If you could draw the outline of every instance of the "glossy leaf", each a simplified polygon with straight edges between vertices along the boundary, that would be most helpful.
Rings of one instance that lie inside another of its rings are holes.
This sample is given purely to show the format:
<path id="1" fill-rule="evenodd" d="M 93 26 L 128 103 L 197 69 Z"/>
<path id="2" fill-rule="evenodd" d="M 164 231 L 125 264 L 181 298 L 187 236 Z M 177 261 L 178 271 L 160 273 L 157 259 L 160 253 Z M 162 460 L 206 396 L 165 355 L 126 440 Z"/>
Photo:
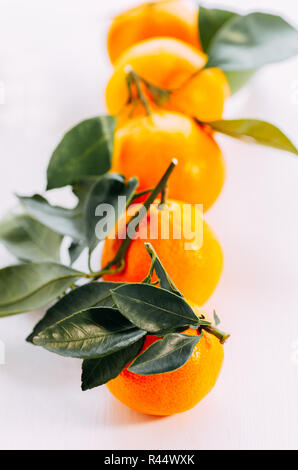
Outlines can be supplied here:
<path id="1" fill-rule="evenodd" d="M 85 120 L 77 125 L 67 132 L 52 155 L 47 172 L 47 189 L 51 189 L 73 184 L 82 179 L 82 178 L 100 176 L 107 172 L 110 168 L 113 145 L 113 138 L 116 119 L 111 116 L 100 116 Z"/>
<path id="2" fill-rule="evenodd" d="M 60 234 L 66 235 L 70 236 L 76 240 L 81 240 L 85 239 L 85 232 L 83 222 L 83 208 L 80 203 L 75 209 L 67 209 L 62 207 L 50 205 L 46 199 L 39 195 L 35 195 L 31 197 L 23 197 L 19 196 L 19 199 L 25 207 L 29 214 L 30 214 L 37 219 L 43 224 Z"/>
<path id="3" fill-rule="evenodd" d="M 152 333 L 169 330 L 186 325 L 198 324 L 198 319 L 191 308 L 183 298 L 166 290 L 146 284 L 125 284 L 112 291 L 112 296 L 116 305 L 125 317 L 138 327 Z"/>
<path id="4" fill-rule="evenodd" d="M 200 6 L 199 13 L 199 26 L 200 40 L 204 51 L 208 52 L 209 46 L 217 32 L 221 30 L 226 24 L 230 20 L 235 17 L 240 16 L 235 12 L 217 9 L 208 9 Z M 224 71 L 229 84 L 231 94 L 233 94 L 240 90 L 251 78 L 256 73 L 256 69 L 251 70 L 231 71 Z"/>
<path id="5" fill-rule="evenodd" d="M 116 222 L 134 195 L 138 182 L 136 178 L 131 178 L 126 184 L 123 176 L 116 174 L 107 174 L 100 178 L 93 187 L 86 201 L 85 214 L 85 222 L 88 246 L 91 252 L 95 248 L 99 241 L 103 240 L 114 227 Z M 104 227 L 99 227 L 101 223 Z"/>
<path id="6" fill-rule="evenodd" d="M 55 299 L 67 289 L 74 281 L 83 275 L 79 272 L 59 264 L 47 262 L 41 263 L 26 263 L 7 267 L 0 270 L 0 316 L 5 316 L 37 309 L 46 305 Z"/>
<path id="7" fill-rule="evenodd" d="M 298 31 L 281 17 L 260 12 L 256 12 L 245 15 L 240 15 L 232 16 L 217 31 L 209 43 L 207 52 L 209 57 L 208 67 L 218 67 L 225 71 L 236 71 L 257 69 L 267 64 L 282 61 L 298 54 Z M 203 16 L 201 10 L 199 17 Z"/>
<path id="8" fill-rule="evenodd" d="M 275 126 L 267 122 L 254 119 L 237 119 L 233 120 L 221 120 L 208 123 L 214 130 L 219 132 L 244 141 L 247 142 L 251 142 L 290 152 L 296 155 L 298 154 L 298 150 L 284 133 Z"/>
<path id="9" fill-rule="evenodd" d="M 178 369 L 184 365 L 188 361 L 192 354 L 194 348 L 203 336 L 201 335 L 186 335 L 175 333 L 166 335 L 163 339 L 161 339 L 155 342 L 151 345 L 140 355 L 136 359 L 129 367 L 129 371 L 143 375 L 148 375 L 159 374 L 173 371 Z"/>
<path id="10" fill-rule="evenodd" d="M 148 276 L 151 280 L 152 275 L 152 271 L 154 270 L 160 282 L 160 286 L 164 289 L 174 293 L 182 297 L 183 297 L 179 290 L 176 287 L 164 268 L 153 247 L 150 243 L 145 243 L 146 249 L 152 260 L 150 271 Z"/>
<path id="11" fill-rule="evenodd" d="M 111 289 L 116 288 L 123 284 L 110 282 L 92 282 L 86 284 L 71 291 L 63 297 L 47 311 L 45 315 L 37 324 L 34 328 L 33 332 L 28 336 L 27 341 L 32 342 L 34 337 L 47 328 L 68 317 L 94 307 L 104 306 L 111 307 L 115 305 L 111 295 Z"/>
<path id="12" fill-rule="evenodd" d="M 216 9 L 210 9 L 200 6 L 198 18 L 199 22 L 199 32 L 201 44 L 204 51 L 207 52 L 212 41 L 217 32 L 221 30 L 228 21 L 235 17 L 240 16 L 235 12 L 226 10 Z"/>
<path id="13" fill-rule="evenodd" d="M 99 177 L 97 176 L 93 176 L 93 177 L 82 179 L 72 185 L 72 190 L 73 194 L 77 197 L 78 201 L 81 205 L 84 204 L 93 186 Z"/>
<path id="14" fill-rule="evenodd" d="M 118 312 L 119 311 L 110 307 L 98 307 L 74 314 L 50 326 L 33 338 L 33 343 L 50 351 L 64 356 L 78 358 L 92 358 L 103 357 L 116 352 L 134 343 L 144 336 L 146 332 L 137 328 Z"/>
<path id="15" fill-rule="evenodd" d="M 82 366 L 82 389 L 83 391 L 97 387 L 106 383 L 119 375 L 126 365 L 134 359 L 140 351 L 144 343 L 144 338 L 141 338 L 140 340 L 129 346 L 117 352 L 105 357 L 96 359 L 84 359 Z"/>
<path id="16" fill-rule="evenodd" d="M 62 236 L 53 231 L 30 216 L 26 214 L 17 214 L 8 216 L 0 222 L 0 240 L 10 252 L 18 258 L 24 261 L 30 261 L 34 262 L 45 261 L 55 261 L 59 262 L 60 258 L 60 247 L 62 239 Z"/>

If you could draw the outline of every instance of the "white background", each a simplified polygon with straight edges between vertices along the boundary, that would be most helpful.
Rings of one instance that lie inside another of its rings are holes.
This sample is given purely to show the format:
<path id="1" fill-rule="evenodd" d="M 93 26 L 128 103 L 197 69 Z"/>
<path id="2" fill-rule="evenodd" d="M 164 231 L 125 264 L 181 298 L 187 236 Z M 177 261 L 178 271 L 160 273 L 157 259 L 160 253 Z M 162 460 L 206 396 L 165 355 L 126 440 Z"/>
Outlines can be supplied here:
<path id="1" fill-rule="evenodd" d="M 225 253 L 225 268 L 220 284 L 208 304 L 210 308 L 215 306 L 222 320 L 222 326 L 233 335 L 225 348 L 225 363 L 217 386 L 195 409 L 183 414 L 165 418 L 143 416 L 123 406 L 110 395 L 105 387 L 84 393 L 80 391 L 80 361 L 63 359 L 25 343 L 24 339 L 42 312 L 37 312 L 1 320 L 0 339 L 6 344 L 6 365 L 0 365 L 0 448 L 5 449 L 192 449 L 298 448 L 298 410 L 297 401 L 298 379 L 298 160 L 289 154 L 233 141 L 223 136 L 221 142 L 227 162 L 227 180 L 220 198 L 206 216 L 218 235 Z M 46 168 L 50 154 L 64 132 L 78 121 L 102 112 L 104 86 L 111 71 L 105 49 L 105 35 L 112 13 L 133 3 L 128 1 L 76 0 L 0 0 L 0 78 L 5 86 L 5 103 L 0 105 L 0 216 L 15 204 L 13 192 L 28 194 L 44 191 Z M 269 66 L 257 75 L 246 89 L 232 99 L 226 109 L 226 117 L 253 117 L 270 120 L 287 132 L 297 145 L 298 99 L 298 58 L 281 64 Z M 215 5 L 239 8 L 244 11 L 255 8 L 275 11 L 298 25 L 298 3 L 292 0 L 248 0 L 244 2 L 223 0 Z M 52 195 L 52 200 L 69 203 L 69 194 Z M 0 248 L 1 266 L 13 260 Z"/>

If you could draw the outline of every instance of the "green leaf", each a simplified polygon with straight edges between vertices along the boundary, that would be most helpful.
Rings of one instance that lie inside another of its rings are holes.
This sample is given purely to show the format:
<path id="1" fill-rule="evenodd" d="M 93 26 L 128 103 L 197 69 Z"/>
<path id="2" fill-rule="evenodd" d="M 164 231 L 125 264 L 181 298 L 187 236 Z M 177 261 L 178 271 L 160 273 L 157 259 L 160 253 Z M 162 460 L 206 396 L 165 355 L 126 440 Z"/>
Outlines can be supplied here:
<path id="1" fill-rule="evenodd" d="M 125 317 L 138 327 L 149 332 L 154 333 L 162 331 L 170 331 L 174 328 L 197 324 L 199 320 L 198 319 L 191 308 L 183 298 L 166 290 L 146 284 L 126 284 L 111 291 L 116 305 Z"/>
<path id="2" fill-rule="evenodd" d="M 16 214 L 8 216 L 0 222 L 0 239 L 7 249 L 18 258 L 22 260 L 35 262 L 44 261 L 55 261 L 59 262 L 60 258 L 60 247 L 62 239 L 62 236 L 51 230 L 37 221 L 27 214 Z"/>
<path id="3" fill-rule="evenodd" d="M 204 7 L 200 6 L 198 18 L 199 22 L 199 34 L 202 47 L 205 52 L 208 52 L 208 49 L 213 39 L 217 32 L 221 30 L 228 21 L 235 17 L 240 16 L 235 12 L 218 9 L 208 9 Z"/>
<path id="4" fill-rule="evenodd" d="M 60 295 L 77 279 L 83 276 L 83 274 L 67 267 L 59 264 L 48 262 L 40 263 L 28 263 L 10 266 L 0 270 L 0 290 L 1 294 L 0 303 L 0 317 L 33 310 L 43 307 L 55 299 Z"/>
<path id="5" fill-rule="evenodd" d="M 155 271 L 160 283 L 160 286 L 164 289 L 174 293 L 179 296 L 184 297 L 183 296 L 173 283 L 162 264 L 155 251 L 153 247 L 150 243 L 145 243 L 145 247 L 152 260 L 152 261 L 149 273 L 147 277 L 151 281 L 153 270 Z"/>
<path id="6" fill-rule="evenodd" d="M 125 366 L 135 358 L 142 348 L 144 343 L 144 338 L 141 339 L 128 347 L 102 358 L 96 359 L 84 359 L 82 366 L 82 390 L 85 391 L 104 384 L 118 376 Z"/>
<path id="7" fill-rule="evenodd" d="M 47 189 L 51 189 L 73 184 L 79 181 L 83 178 L 103 175 L 110 169 L 113 144 L 114 130 L 116 121 L 114 117 L 106 115 L 92 118 L 84 121 L 80 123 L 67 132 L 52 155 L 47 172 Z"/>
<path id="8" fill-rule="evenodd" d="M 223 23 L 209 42 L 207 51 L 209 58 L 207 67 L 218 67 L 225 71 L 236 71 L 257 69 L 267 64 L 282 61 L 298 54 L 298 31 L 281 17 L 260 12 L 255 12 L 244 15 L 235 15 Z M 200 11 L 199 18 L 202 16 Z"/>
<path id="9" fill-rule="evenodd" d="M 215 326 L 219 325 L 220 324 L 220 320 L 217 314 L 216 315 L 216 311 L 214 309 L 213 314 Z"/>
<path id="10" fill-rule="evenodd" d="M 136 373 L 136 374 L 147 375 L 159 374 L 173 371 L 178 369 L 184 365 L 188 361 L 192 354 L 194 348 L 203 335 L 191 336 L 175 333 L 167 335 L 162 339 L 155 342 L 150 346 L 140 355 L 139 355 L 129 367 L 129 371 Z"/>
<path id="11" fill-rule="evenodd" d="M 90 282 L 71 291 L 63 297 L 47 311 L 45 315 L 37 324 L 34 328 L 32 333 L 28 336 L 27 341 L 33 343 L 33 337 L 36 336 L 45 329 L 68 317 L 94 307 L 103 306 L 112 307 L 115 305 L 111 295 L 111 289 L 119 287 L 122 283 L 104 282 Z"/>
<path id="12" fill-rule="evenodd" d="M 267 122 L 254 119 L 237 119 L 235 120 L 220 120 L 207 123 L 216 131 L 247 142 L 251 142 L 290 152 L 298 156 L 298 150 L 284 133 L 275 126 Z"/>
<path id="13" fill-rule="evenodd" d="M 217 9 L 208 9 L 200 6 L 199 11 L 199 30 L 200 40 L 204 51 L 208 53 L 209 46 L 217 32 L 222 28 L 223 28 L 228 21 L 235 17 L 241 16 L 235 12 Z M 238 71 L 226 71 L 225 74 L 229 84 L 231 94 L 233 94 L 240 90 L 250 79 L 256 72 L 256 68 L 252 70 Z"/>
<path id="14" fill-rule="evenodd" d="M 76 240 L 85 240 L 85 232 L 83 220 L 84 204 L 80 202 L 78 204 L 74 209 L 67 209 L 62 207 L 50 205 L 46 199 L 37 194 L 31 197 L 26 197 L 18 196 L 20 201 L 25 207 L 29 214 L 30 214 L 42 223 L 56 232 L 61 234 L 70 236 Z"/>
<path id="15" fill-rule="evenodd" d="M 59 355 L 76 358 L 92 358 L 103 357 L 118 351 L 134 343 L 144 336 L 146 332 L 137 328 L 121 315 L 119 311 L 110 307 L 97 307 L 73 315 L 59 321 L 52 326 L 50 326 L 33 338 L 33 343 Z"/>
<path id="16" fill-rule="evenodd" d="M 83 207 L 90 192 L 90 191 L 97 180 L 98 176 L 94 177 L 93 175 L 93 177 L 82 179 L 72 185 L 72 191 L 77 198 L 79 203 L 80 203 Z"/>
<path id="17" fill-rule="evenodd" d="M 91 190 L 86 202 L 85 213 L 85 224 L 87 232 L 87 240 L 90 252 L 95 248 L 99 241 L 102 241 L 114 227 L 119 217 L 130 202 L 134 194 L 139 181 L 135 178 L 131 178 L 126 184 L 123 176 L 116 174 L 108 174 L 101 177 Z M 119 197 L 124 199 L 119 199 Z"/>
<path id="18" fill-rule="evenodd" d="M 254 70 L 236 71 L 226 71 L 225 74 L 227 79 L 229 83 L 230 90 L 232 95 L 234 94 L 242 88 L 255 74 L 257 70 L 258 69 L 252 69 Z"/>
<path id="19" fill-rule="evenodd" d="M 82 253 L 83 251 L 86 247 L 83 243 L 75 241 L 72 241 L 69 247 L 68 248 L 68 252 L 70 260 L 70 264 L 72 265 L 79 257 Z"/>

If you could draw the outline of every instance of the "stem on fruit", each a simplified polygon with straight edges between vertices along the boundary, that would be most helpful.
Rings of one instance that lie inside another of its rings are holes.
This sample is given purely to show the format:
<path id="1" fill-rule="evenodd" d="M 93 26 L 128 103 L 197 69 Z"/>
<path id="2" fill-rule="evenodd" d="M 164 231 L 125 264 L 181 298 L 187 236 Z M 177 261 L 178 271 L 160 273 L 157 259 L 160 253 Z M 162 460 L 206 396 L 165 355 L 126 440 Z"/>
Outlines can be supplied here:
<path id="1" fill-rule="evenodd" d="M 158 207 L 161 210 L 165 207 L 166 203 L 167 196 L 168 190 L 168 184 L 166 184 L 162 190 L 161 193 L 161 201 Z"/>
<path id="2" fill-rule="evenodd" d="M 145 215 L 156 198 L 163 190 L 172 172 L 178 163 L 176 159 L 173 159 L 168 168 L 158 183 L 155 188 L 139 193 L 140 195 L 149 192 L 151 193 L 149 195 L 142 205 L 140 209 L 132 218 L 129 222 L 126 227 L 126 237 L 123 241 L 118 251 L 113 259 L 101 270 L 97 272 L 92 271 L 91 266 L 91 257 L 89 253 L 88 264 L 90 272 L 89 274 L 84 274 L 84 278 L 96 280 L 105 275 L 111 274 L 115 274 L 122 271 L 125 266 L 125 262 L 124 258 L 128 248 L 133 238 L 127 237 L 129 224 L 133 222 L 139 215 L 140 211 L 145 208 L 144 215 Z M 134 232 L 135 234 L 138 229 L 141 219 L 136 226 Z"/>
<path id="3" fill-rule="evenodd" d="M 142 205 L 140 209 L 132 218 L 128 223 L 126 227 L 126 237 L 123 241 L 118 251 L 115 256 L 103 269 L 103 271 L 109 270 L 113 266 L 119 267 L 123 261 L 126 253 L 131 242 L 132 242 L 132 238 L 128 237 L 128 230 L 129 226 L 135 219 L 139 217 L 140 212 L 145 208 L 144 215 L 147 213 L 151 205 L 159 194 L 160 194 L 167 183 L 170 176 L 177 164 L 177 160 L 174 158 L 166 171 L 156 186 L 151 192 L 147 198 Z M 134 233 L 136 233 L 138 229 L 140 222 L 140 220 L 134 229 Z"/>
<path id="4" fill-rule="evenodd" d="M 136 73 L 134 72 L 133 68 L 129 65 L 128 64 L 125 68 L 127 87 L 128 85 L 128 95 L 129 93 L 128 103 L 133 103 L 134 101 L 132 91 L 132 84 L 134 84 L 136 88 L 137 92 L 137 96 L 140 100 L 144 107 L 147 115 L 151 114 L 150 108 L 147 99 L 143 93 L 141 87 L 141 80 L 140 76 Z"/>
<path id="5" fill-rule="evenodd" d="M 175 90 L 171 90 L 158 87 L 154 85 L 136 73 L 130 65 L 127 65 L 125 68 L 127 87 L 128 85 L 128 103 L 136 103 L 133 97 L 132 88 L 132 84 L 135 84 L 137 92 L 137 97 L 141 102 L 146 109 L 147 115 L 151 114 L 149 105 L 148 101 L 146 97 L 143 93 L 141 87 L 142 83 L 151 96 L 153 101 L 156 105 L 161 106 L 167 101 L 169 100 L 171 93 Z"/>
<path id="6" fill-rule="evenodd" d="M 225 342 L 230 336 L 229 334 L 224 332 L 213 326 L 201 326 L 203 327 L 201 328 L 217 337 L 220 341 L 221 344 L 224 344 Z"/>
<path id="7" fill-rule="evenodd" d="M 135 199 L 139 199 L 137 198 L 144 196 L 142 195 L 146 195 L 152 192 L 154 188 L 150 188 L 152 189 L 145 190 L 138 193 L 135 193 L 135 194 L 132 199 L 133 202 Z"/>

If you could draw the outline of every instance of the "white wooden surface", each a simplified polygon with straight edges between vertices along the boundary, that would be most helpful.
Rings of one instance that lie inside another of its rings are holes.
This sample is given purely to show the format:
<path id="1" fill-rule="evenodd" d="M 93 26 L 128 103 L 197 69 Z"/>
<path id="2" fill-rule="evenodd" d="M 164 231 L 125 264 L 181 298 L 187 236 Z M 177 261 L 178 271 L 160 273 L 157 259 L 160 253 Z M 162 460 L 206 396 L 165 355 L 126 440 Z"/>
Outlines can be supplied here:
<path id="1" fill-rule="evenodd" d="M 206 216 L 217 232 L 225 253 L 225 268 L 220 284 L 207 305 L 216 307 L 225 329 L 233 334 L 226 348 L 225 363 L 219 380 L 212 393 L 192 411 L 167 418 L 154 418 L 137 414 L 118 403 L 104 387 L 83 394 L 80 390 L 80 364 L 74 360 L 67 360 L 25 344 L 24 339 L 42 312 L 36 312 L 0 320 L 0 339 L 6 345 L 6 363 L 0 367 L 0 449 L 191 449 L 298 448 L 298 412 L 297 399 L 298 377 L 298 223 L 297 211 L 298 191 L 298 160 L 282 152 L 245 145 L 226 138 L 220 138 L 227 160 L 227 180 L 220 198 Z M 104 42 L 109 19 L 114 11 L 125 8 L 130 1 L 70 0 L 0 0 L 0 78 L 5 88 L 5 103 L 0 105 L 0 215 L 14 204 L 13 191 L 29 194 L 44 189 L 46 167 L 50 153 L 66 129 L 82 119 L 103 112 L 103 89 L 110 72 Z M 226 110 L 226 116 L 263 118 L 272 121 L 288 132 L 297 145 L 298 95 L 298 58 L 285 63 L 268 67 L 256 76 L 250 85 L 230 102 Z M 283 14 L 298 25 L 298 4 L 292 0 L 247 0 L 241 9 L 269 9 Z M 222 0 L 216 4 L 240 8 L 237 0 Z M 0 247 L 1 266 L 12 260 Z M 70 195 L 52 195 L 54 201 L 67 202 Z"/>

